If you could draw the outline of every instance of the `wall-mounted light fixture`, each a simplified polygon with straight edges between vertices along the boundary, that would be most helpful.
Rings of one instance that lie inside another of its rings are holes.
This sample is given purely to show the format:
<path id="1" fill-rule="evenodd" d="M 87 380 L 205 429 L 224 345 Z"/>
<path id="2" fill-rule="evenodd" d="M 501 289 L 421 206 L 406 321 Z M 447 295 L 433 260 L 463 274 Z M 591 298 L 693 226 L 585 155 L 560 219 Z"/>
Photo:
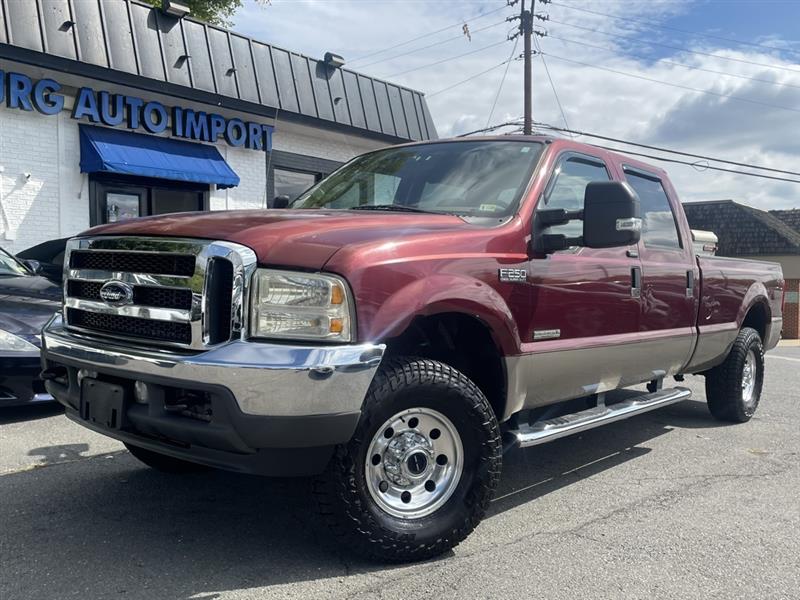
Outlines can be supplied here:
<path id="1" fill-rule="evenodd" d="M 324 62 L 328 67 L 335 68 L 340 68 L 345 65 L 345 61 L 342 56 L 335 54 L 331 52 L 326 52 L 324 56 Z"/>
<path id="2" fill-rule="evenodd" d="M 59 29 L 60 31 L 65 32 L 69 31 L 76 24 L 75 21 L 71 20 L 66 20 L 60 25 Z"/>
<path id="3" fill-rule="evenodd" d="M 187 5 L 171 0 L 163 0 L 162 9 L 165 13 L 180 19 L 188 15 L 191 11 Z"/>

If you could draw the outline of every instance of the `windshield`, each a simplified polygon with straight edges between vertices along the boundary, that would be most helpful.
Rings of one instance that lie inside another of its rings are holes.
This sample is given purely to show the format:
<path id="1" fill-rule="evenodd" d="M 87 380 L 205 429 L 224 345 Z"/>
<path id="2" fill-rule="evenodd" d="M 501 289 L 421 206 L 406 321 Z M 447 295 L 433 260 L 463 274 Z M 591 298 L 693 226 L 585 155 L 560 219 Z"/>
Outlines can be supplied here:
<path id="1" fill-rule="evenodd" d="M 358 157 L 303 194 L 292 204 L 292 208 L 305 208 L 410 210 L 481 217 L 503 217 L 514 213 L 536 165 L 543 146 L 541 142 L 484 140 L 438 143 L 385 149 Z"/>
<path id="2" fill-rule="evenodd" d="M 6 276 L 10 275 L 15 276 L 25 276 L 31 274 L 22 264 L 4 250 L 5 249 L 0 248 L 0 276 Z"/>

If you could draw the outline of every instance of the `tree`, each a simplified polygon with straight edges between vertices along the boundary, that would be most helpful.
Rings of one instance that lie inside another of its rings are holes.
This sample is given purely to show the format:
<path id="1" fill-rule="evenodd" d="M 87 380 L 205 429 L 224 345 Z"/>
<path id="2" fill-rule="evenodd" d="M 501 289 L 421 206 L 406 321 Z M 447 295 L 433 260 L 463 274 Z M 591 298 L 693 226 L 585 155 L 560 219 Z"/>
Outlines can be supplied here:
<path id="1" fill-rule="evenodd" d="M 181 4 L 188 6 L 191 11 L 190 15 L 195 18 L 216 25 L 227 27 L 232 25 L 231 18 L 237 9 L 242 6 L 244 0 L 176 0 Z M 150 4 L 160 7 L 162 6 L 162 0 L 145 0 Z"/>

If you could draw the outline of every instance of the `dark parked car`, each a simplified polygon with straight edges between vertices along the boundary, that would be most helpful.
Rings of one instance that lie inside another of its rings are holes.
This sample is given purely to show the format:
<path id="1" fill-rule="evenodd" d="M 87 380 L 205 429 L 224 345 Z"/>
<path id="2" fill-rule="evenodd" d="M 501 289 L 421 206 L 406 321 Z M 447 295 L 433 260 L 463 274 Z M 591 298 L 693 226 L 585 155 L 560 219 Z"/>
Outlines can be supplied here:
<path id="1" fill-rule="evenodd" d="M 60 307 L 62 291 L 60 286 L 34 273 L 30 267 L 0 248 L 0 406 L 5 406 L 52 400 L 38 376 L 40 371 L 40 333 L 43 326 Z"/>
<path id="2" fill-rule="evenodd" d="M 37 274 L 42 276 L 56 283 L 61 284 L 63 277 L 63 262 L 66 243 L 69 238 L 63 238 L 44 242 L 16 254 L 18 259 L 22 260 L 27 266 Z"/>

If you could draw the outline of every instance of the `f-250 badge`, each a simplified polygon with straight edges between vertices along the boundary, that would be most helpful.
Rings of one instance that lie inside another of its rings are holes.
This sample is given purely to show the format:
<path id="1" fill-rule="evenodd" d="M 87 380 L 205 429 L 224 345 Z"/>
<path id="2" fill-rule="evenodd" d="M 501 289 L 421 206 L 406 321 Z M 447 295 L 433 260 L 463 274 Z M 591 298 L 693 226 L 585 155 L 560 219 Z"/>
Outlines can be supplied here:
<path id="1" fill-rule="evenodd" d="M 504 282 L 525 282 L 527 279 L 527 273 L 525 269 L 511 268 L 499 268 L 499 281 Z"/>

